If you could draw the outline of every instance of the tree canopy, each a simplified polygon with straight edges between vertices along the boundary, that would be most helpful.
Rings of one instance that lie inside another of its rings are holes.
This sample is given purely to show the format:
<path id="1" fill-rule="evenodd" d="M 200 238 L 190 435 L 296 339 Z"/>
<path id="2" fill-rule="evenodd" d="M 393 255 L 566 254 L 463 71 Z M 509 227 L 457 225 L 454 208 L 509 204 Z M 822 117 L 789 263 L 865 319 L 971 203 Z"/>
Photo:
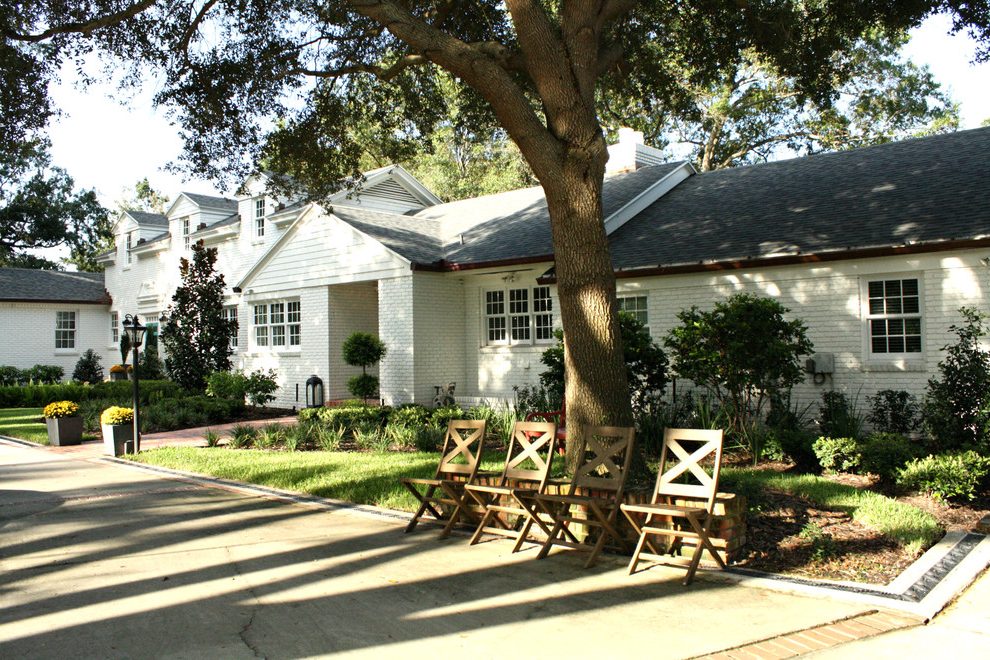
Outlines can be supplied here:
<path id="1" fill-rule="evenodd" d="M 986 59 L 990 42 L 990 6 L 986 0 L 709 0 L 699 2 L 610 0 L 547 3 L 528 0 L 431 1 L 410 3 L 397 0 L 46 0 L 8 6 L 3 16 L 4 48 L 15 52 L 34 75 L 44 79 L 59 61 L 96 48 L 134 63 L 134 81 L 150 66 L 162 75 L 157 101 L 174 109 L 185 140 L 185 162 L 196 173 L 221 182 L 246 175 L 262 160 L 312 196 L 327 195 L 345 175 L 358 176 L 363 146 L 359 127 L 371 125 L 388 153 L 409 153 L 412 146 L 425 143 L 445 113 L 442 77 L 459 83 L 458 110 L 476 126 L 501 127 L 517 146 L 546 193 L 554 248 L 560 316 L 564 327 L 570 437 L 579 439 L 585 426 L 605 417 L 630 423 L 632 416 L 622 355 L 613 272 L 603 223 L 601 192 L 607 155 L 599 104 L 605 96 L 644 104 L 644 112 L 672 113 L 690 104 L 684 86 L 711 87 L 748 52 L 756 53 L 816 102 L 833 97 L 837 58 L 871 28 L 899 31 L 916 25 L 933 11 L 951 11 L 956 30 L 968 30 L 983 42 L 978 56 Z"/>

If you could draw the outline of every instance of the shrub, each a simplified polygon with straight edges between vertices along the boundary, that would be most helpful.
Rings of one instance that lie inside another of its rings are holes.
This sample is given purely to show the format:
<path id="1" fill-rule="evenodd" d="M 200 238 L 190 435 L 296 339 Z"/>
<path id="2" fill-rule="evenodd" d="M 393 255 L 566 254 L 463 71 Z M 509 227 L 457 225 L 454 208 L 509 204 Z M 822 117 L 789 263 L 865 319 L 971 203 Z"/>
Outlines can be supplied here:
<path id="1" fill-rule="evenodd" d="M 960 311 L 966 322 L 962 325 L 952 325 L 949 329 L 959 337 L 955 344 L 942 347 L 946 352 L 945 358 L 938 364 L 939 377 L 929 379 L 923 406 L 923 422 L 926 433 L 933 447 L 938 451 L 965 449 L 974 449 L 990 454 L 990 354 L 981 348 L 980 339 L 987 334 L 983 324 L 985 316 L 975 310 L 963 307 Z"/>
<path id="2" fill-rule="evenodd" d="M 353 406 L 325 407 L 304 410 L 300 414 L 300 419 L 305 421 L 315 418 L 325 425 L 344 428 L 345 432 L 351 432 L 361 424 L 370 423 L 380 426 L 392 411 L 388 408 L 377 408 L 358 404 Z"/>
<path id="3" fill-rule="evenodd" d="M 250 447 L 254 442 L 257 436 L 257 428 L 246 424 L 237 424 L 231 430 L 231 434 L 229 443 L 229 447 L 237 449 Z"/>
<path id="4" fill-rule="evenodd" d="M 466 415 L 465 411 L 460 406 L 454 405 L 452 406 L 445 406 L 439 407 L 433 410 L 430 416 L 430 425 L 445 431 L 448 425 L 451 420 L 464 419 Z"/>
<path id="5" fill-rule="evenodd" d="M 873 433 L 860 446 L 859 450 L 861 455 L 861 468 L 863 472 L 877 475 L 882 482 L 890 484 L 895 482 L 899 470 L 918 455 L 913 443 L 903 435 L 892 433 Z"/>
<path id="6" fill-rule="evenodd" d="M 378 377 L 367 374 L 367 367 L 377 364 L 385 355 L 387 351 L 386 345 L 377 337 L 369 333 L 361 332 L 355 332 L 346 339 L 342 348 L 343 356 L 346 363 L 353 366 L 361 366 L 362 374 L 349 379 L 347 386 L 352 395 L 364 399 L 368 398 L 377 393 L 379 385 Z"/>
<path id="7" fill-rule="evenodd" d="M 418 432 L 418 428 L 398 425 L 391 425 L 385 428 L 384 434 L 388 441 L 390 447 L 404 450 L 417 448 L 418 444 L 417 440 Z"/>
<path id="8" fill-rule="evenodd" d="M 737 294 L 715 305 L 713 311 L 703 312 L 696 307 L 677 313 L 680 325 L 670 330 L 663 344 L 672 352 L 674 370 L 680 375 L 709 390 L 722 410 L 727 414 L 730 428 L 741 432 L 754 427 L 753 421 L 762 419 L 763 408 L 773 394 L 789 390 L 805 378 L 800 357 L 812 353 L 812 343 L 808 340 L 804 323 L 799 320 L 787 321 L 784 316 L 790 311 L 773 299 L 747 294 Z M 759 447 L 752 447 L 754 460 L 759 456 Z"/>
<path id="9" fill-rule="evenodd" d="M 986 489 L 986 483 L 990 470 L 990 460 L 971 450 L 966 452 L 932 455 L 911 461 L 898 473 L 897 483 L 901 488 L 923 491 L 943 502 L 974 499 L 978 493 Z"/>
<path id="10" fill-rule="evenodd" d="M 868 396 L 867 401 L 870 407 L 866 418 L 875 431 L 905 435 L 916 429 L 920 425 L 918 403 L 916 398 L 905 390 L 879 390 L 875 396 Z"/>
<path id="11" fill-rule="evenodd" d="M 103 411 L 100 418 L 101 424 L 108 425 L 116 425 L 133 423 L 134 412 L 132 408 L 117 406 L 112 406 Z"/>
<path id="12" fill-rule="evenodd" d="M 411 427 L 417 427 L 427 424 L 430 417 L 430 411 L 426 408 L 418 404 L 406 404 L 394 409 L 389 413 L 388 420 L 389 426 L 396 425 Z"/>
<path id="13" fill-rule="evenodd" d="M 798 469 L 803 472 L 816 473 L 821 472 L 821 464 L 814 449 L 815 435 L 802 429 L 774 429 L 774 436 L 783 454 L 795 463 Z"/>
<path id="14" fill-rule="evenodd" d="M 353 434 L 355 445 L 360 449 L 381 452 L 387 451 L 391 445 L 391 438 L 381 430 L 377 424 L 365 422 L 361 424 L 353 430 Z"/>
<path id="15" fill-rule="evenodd" d="M 115 374 L 125 373 L 129 373 L 133 370 L 130 366 L 122 364 L 115 364 L 110 367 L 110 373 Z"/>
<path id="16" fill-rule="evenodd" d="M 255 444 L 258 448 L 265 449 L 269 449 L 274 448 L 284 443 L 286 432 L 284 425 L 277 423 L 271 423 L 262 427 L 258 432 L 255 440 Z"/>
<path id="17" fill-rule="evenodd" d="M 446 428 L 439 428 L 431 426 L 425 426 L 416 428 L 415 445 L 418 450 L 427 452 L 438 451 L 443 443 L 446 431 Z"/>
<path id="18" fill-rule="evenodd" d="M 206 394 L 213 397 L 233 400 L 244 401 L 246 396 L 248 377 L 240 372 L 222 371 L 210 374 L 207 380 Z"/>
<path id="19" fill-rule="evenodd" d="M 619 322 L 624 358 L 627 370 L 632 405 L 634 413 L 643 409 L 649 400 L 662 394 L 668 381 L 667 374 L 668 359 L 665 353 L 654 341 L 645 325 L 629 313 L 619 311 Z M 552 400 L 563 401 L 565 373 L 563 335 L 562 331 L 558 330 L 554 334 L 557 340 L 556 344 L 543 352 L 541 362 L 548 368 L 540 376 L 540 381 Z M 542 408 L 543 411 L 559 409 L 559 405 L 554 408 Z"/>
<path id="20" fill-rule="evenodd" d="M 262 370 L 256 370 L 249 375 L 246 392 L 250 405 L 257 407 L 263 407 L 268 403 L 275 399 L 274 392 L 278 390 L 277 377 L 277 372 L 273 370 L 266 371 Z"/>
<path id="21" fill-rule="evenodd" d="M 851 404 L 844 393 L 833 391 L 822 392 L 822 403 L 820 407 L 817 421 L 820 435 L 837 438 L 841 437 L 858 438 L 862 437 L 863 425 L 863 418 L 857 409 L 855 400 Z"/>
<path id="22" fill-rule="evenodd" d="M 61 366 L 37 364 L 24 372 L 21 377 L 25 376 L 30 384 L 41 384 L 50 385 L 60 383 L 64 375 L 64 370 Z"/>
<path id="23" fill-rule="evenodd" d="M 21 381 L 21 370 L 15 367 L 3 365 L 5 366 L 0 366 L 0 387 L 10 387 L 18 385 Z"/>
<path id="24" fill-rule="evenodd" d="M 204 435 L 204 440 L 206 441 L 207 447 L 217 447 L 221 440 L 220 434 L 216 432 L 211 429 L 207 429 Z"/>
<path id="25" fill-rule="evenodd" d="M 324 451 L 337 451 L 341 444 L 346 433 L 345 429 L 340 426 L 333 427 L 317 423 L 312 426 L 312 433 L 319 448 Z"/>
<path id="26" fill-rule="evenodd" d="M 150 344 L 139 357 L 138 373 L 141 380 L 160 380 L 165 378 L 165 372 L 163 363 L 159 356 L 157 348 Z"/>
<path id="27" fill-rule="evenodd" d="M 102 358 L 92 349 L 87 349 L 79 359 L 76 364 L 73 373 L 72 379 L 77 382 L 84 383 L 95 383 L 102 382 L 104 376 L 103 369 L 100 363 Z"/>
<path id="28" fill-rule="evenodd" d="M 524 386 L 513 386 L 514 396 L 514 416 L 518 419 L 522 419 L 527 415 L 533 412 L 544 412 L 558 410 L 562 407 L 562 393 L 555 393 L 546 388 L 536 385 L 526 385 Z"/>
<path id="29" fill-rule="evenodd" d="M 820 437 L 811 445 L 821 467 L 826 471 L 833 472 L 846 472 L 853 471 L 860 465 L 861 457 L 857 443 L 854 438 L 844 437 L 833 438 L 829 437 Z"/>
<path id="30" fill-rule="evenodd" d="M 51 403 L 46 406 L 43 411 L 43 417 L 55 419 L 59 418 L 76 416 L 79 412 L 79 405 L 71 401 L 64 400 Z"/>

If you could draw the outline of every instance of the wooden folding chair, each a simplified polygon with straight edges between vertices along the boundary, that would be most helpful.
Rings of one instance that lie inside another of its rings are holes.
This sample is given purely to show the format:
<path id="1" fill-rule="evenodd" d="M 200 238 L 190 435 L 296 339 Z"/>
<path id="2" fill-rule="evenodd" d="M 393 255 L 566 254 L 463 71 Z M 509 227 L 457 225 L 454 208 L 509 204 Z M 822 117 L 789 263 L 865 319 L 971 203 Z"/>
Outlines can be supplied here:
<path id="1" fill-rule="evenodd" d="M 630 427 L 593 426 L 586 429 L 583 445 L 583 461 L 564 495 L 542 494 L 534 495 L 540 510 L 553 518 L 554 525 L 538 555 L 539 560 L 546 557 L 553 545 L 557 545 L 591 552 L 585 567 L 592 565 L 603 548 L 607 538 L 611 537 L 621 544 L 627 545 L 615 526 L 633 453 L 635 429 Z M 580 540 L 571 527 L 572 523 L 588 527 L 586 538 Z M 587 512 L 583 517 L 575 516 L 575 506 Z M 598 536 L 594 543 L 590 543 L 591 536 Z M 580 490 L 590 491 L 579 495 Z"/>
<path id="2" fill-rule="evenodd" d="M 634 572 L 640 560 L 644 558 L 659 563 L 669 563 L 684 566 L 685 562 L 672 554 L 680 549 L 683 539 L 693 539 L 696 545 L 683 582 L 685 586 L 691 583 L 704 550 L 708 551 L 722 569 L 726 565 L 711 542 L 709 535 L 721 466 L 723 439 L 723 430 L 673 429 L 667 428 L 665 434 L 657 482 L 649 504 L 621 504 L 621 510 L 640 536 L 628 568 L 630 575 Z M 654 535 L 669 537 L 669 557 L 661 554 L 649 538 Z M 675 503 L 678 498 L 703 502 L 704 506 L 693 506 Z M 645 521 L 641 526 L 634 514 L 645 514 Z M 709 472 L 701 462 L 713 459 Z M 644 546 L 649 548 L 650 552 L 644 552 Z"/>
<path id="3" fill-rule="evenodd" d="M 445 523 L 441 537 L 446 537 L 462 515 L 472 516 L 475 521 L 480 517 L 480 510 L 475 516 L 464 497 L 464 486 L 474 481 L 477 476 L 485 438 L 486 424 L 485 420 L 451 420 L 448 424 L 440 462 L 435 475 L 432 479 L 404 478 L 400 481 L 420 502 L 419 508 L 404 531 L 411 532 L 423 516 L 429 511 L 435 521 Z M 443 515 L 442 506 L 453 507 L 448 515 Z"/>
<path id="4" fill-rule="evenodd" d="M 552 460 L 556 450 L 556 426 L 551 422 L 515 422 L 506 460 L 500 480 L 496 486 L 470 484 L 465 487 L 467 498 L 473 498 L 475 504 L 486 510 L 469 543 L 474 546 L 485 532 L 516 539 L 512 552 L 518 550 L 526 539 L 534 523 L 546 533 L 550 530 L 538 514 L 533 495 L 544 492 L 549 480 Z M 522 527 L 517 529 L 521 519 Z"/>

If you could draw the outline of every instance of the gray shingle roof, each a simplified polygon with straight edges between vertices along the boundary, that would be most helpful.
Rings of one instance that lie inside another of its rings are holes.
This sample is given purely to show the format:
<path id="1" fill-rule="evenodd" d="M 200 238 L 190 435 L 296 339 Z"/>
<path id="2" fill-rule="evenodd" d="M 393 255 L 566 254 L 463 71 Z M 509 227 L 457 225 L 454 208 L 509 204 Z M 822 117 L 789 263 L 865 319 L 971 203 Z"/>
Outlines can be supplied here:
<path id="1" fill-rule="evenodd" d="M 390 249 L 416 264 L 431 264 L 441 259 L 443 254 L 442 245 L 439 235 L 439 226 L 436 221 L 422 218 L 378 212 L 341 206 L 333 206 L 332 213 L 358 230 L 374 238 Z"/>
<path id="2" fill-rule="evenodd" d="M 168 227 L 168 219 L 162 214 L 131 210 L 125 212 L 132 217 L 140 226 L 153 226 Z"/>
<path id="3" fill-rule="evenodd" d="M 969 239 L 990 235 L 990 127 L 848 151 L 700 174 L 689 178 L 614 233 L 610 240 L 613 260 L 618 268 L 668 266 L 794 254 L 821 253 L 857 248 L 901 246 L 906 244 Z"/>
<path id="4" fill-rule="evenodd" d="M 0 300 L 9 301 L 98 303 L 109 303 L 109 297 L 104 288 L 104 273 L 69 272 L 13 268 L 0 268 Z"/>
<path id="5" fill-rule="evenodd" d="M 201 207 L 227 210 L 232 211 L 237 211 L 238 200 L 222 197 L 185 192 L 180 194 L 182 194 Z"/>

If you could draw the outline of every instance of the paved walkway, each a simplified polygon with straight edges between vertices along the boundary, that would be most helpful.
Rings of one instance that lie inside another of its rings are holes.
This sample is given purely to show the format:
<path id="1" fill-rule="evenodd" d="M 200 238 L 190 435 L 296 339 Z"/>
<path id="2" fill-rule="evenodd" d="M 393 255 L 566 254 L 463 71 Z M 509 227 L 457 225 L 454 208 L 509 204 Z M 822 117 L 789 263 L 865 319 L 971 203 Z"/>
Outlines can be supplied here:
<path id="1" fill-rule="evenodd" d="M 359 509 L 305 506 L 197 484 L 99 458 L 58 450 L 0 445 L 0 657 L 60 657 L 290 658 L 334 655 L 423 657 L 452 652 L 476 657 L 533 656 L 598 659 L 647 653 L 660 658 L 707 656 L 730 658 L 785 657 L 813 651 L 835 657 L 928 657 L 948 651 L 964 656 L 984 653 L 990 641 L 990 580 L 985 575 L 952 610 L 925 627 L 905 616 L 850 601 L 785 593 L 730 583 L 713 574 L 701 575 L 689 589 L 681 586 L 682 571 L 660 567 L 627 576 L 620 558 L 608 559 L 589 571 L 567 551 L 534 562 L 532 549 L 512 555 L 507 541 L 492 541 L 469 549 L 463 537 L 439 541 L 435 529 L 404 535 L 402 516 L 370 514 Z"/>

